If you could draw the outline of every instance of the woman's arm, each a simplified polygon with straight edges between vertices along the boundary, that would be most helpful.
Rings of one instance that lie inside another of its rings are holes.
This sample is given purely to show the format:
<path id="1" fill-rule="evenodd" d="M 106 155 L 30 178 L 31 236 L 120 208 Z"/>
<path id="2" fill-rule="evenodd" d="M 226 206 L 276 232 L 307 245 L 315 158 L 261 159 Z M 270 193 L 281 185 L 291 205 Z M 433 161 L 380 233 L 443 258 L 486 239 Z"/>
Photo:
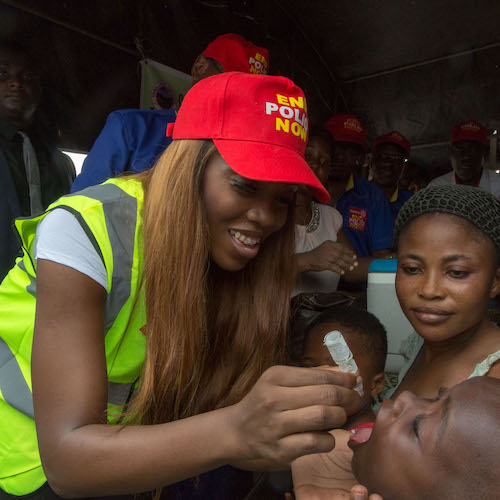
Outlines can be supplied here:
<path id="1" fill-rule="evenodd" d="M 103 325 L 106 294 L 103 288 L 91 279 L 75 270 L 47 260 L 38 259 L 37 306 L 32 358 L 32 372 L 35 418 L 42 464 L 51 487 L 61 496 L 82 497 L 124 494 L 152 490 L 199 474 L 227 463 L 245 468 L 266 468 L 281 466 L 304 454 L 330 451 L 334 445 L 334 439 L 322 429 L 342 426 L 346 418 L 343 407 L 353 399 L 354 376 L 329 371 L 289 367 L 275 367 L 267 370 L 248 395 L 237 405 L 169 423 L 146 426 L 131 426 L 107 425 L 103 416 L 106 409 L 107 383 Z"/>

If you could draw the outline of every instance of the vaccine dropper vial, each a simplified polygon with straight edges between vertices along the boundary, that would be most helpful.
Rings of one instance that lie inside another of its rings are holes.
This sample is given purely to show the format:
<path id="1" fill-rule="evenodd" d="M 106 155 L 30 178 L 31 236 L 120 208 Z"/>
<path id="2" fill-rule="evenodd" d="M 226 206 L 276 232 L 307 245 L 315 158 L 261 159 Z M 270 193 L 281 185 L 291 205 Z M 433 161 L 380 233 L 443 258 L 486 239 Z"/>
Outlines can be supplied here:
<path id="1" fill-rule="evenodd" d="M 328 349 L 333 360 L 338 366 L 342 372 L 354 373 L 358 372 L 358 367 L 353 357 L 353 355 L 344 338 L 340 331 L 335 330 L 326 334 L 324 338 L 324 344 Z M 362 396 L 364 395 L 363 391 L 362 382 L 356 385 L 355 390 Z"/>

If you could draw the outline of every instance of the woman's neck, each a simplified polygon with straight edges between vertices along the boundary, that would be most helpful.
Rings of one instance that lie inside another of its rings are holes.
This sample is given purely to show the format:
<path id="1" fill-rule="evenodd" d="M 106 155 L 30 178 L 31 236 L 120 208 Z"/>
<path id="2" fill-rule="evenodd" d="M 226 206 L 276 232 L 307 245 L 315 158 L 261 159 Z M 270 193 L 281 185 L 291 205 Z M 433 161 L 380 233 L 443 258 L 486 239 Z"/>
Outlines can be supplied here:
<path id="1" fill-rule="evenodd" d="M 294 216 L 294 222 L 295 224 L 304 226 L 308 224 L 312 217 L 312 212 L 311 205 L 312 197 L 304 193 L 300 192 L 297 195 Z"/>
<path id="2" fill-rule="evenodd" d="M 471 344 L 478 342 L 488 330 L 489 320 L 485 317 L 480 323 L 450 338 L 440 342 L 434 342 L 424 341 L 424 348 L 422 354 L 425 362 L 430 362 L 436 359 L 453 356 L 469 348 Z"/>

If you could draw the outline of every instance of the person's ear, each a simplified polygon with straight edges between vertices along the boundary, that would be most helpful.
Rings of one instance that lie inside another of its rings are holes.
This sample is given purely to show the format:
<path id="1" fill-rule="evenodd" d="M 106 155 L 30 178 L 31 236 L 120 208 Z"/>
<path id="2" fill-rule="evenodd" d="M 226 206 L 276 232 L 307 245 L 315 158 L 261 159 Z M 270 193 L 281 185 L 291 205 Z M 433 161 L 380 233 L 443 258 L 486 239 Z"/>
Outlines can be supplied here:
<path id="1" fill-rule="evenodd" d="M 372 380 L 370 393 L 373 398 L 374 398 L 379 395 L 382 391 L 384 387 L 385 383 L 384 372 L 382 372 L 375 375 Z"/>
<path id="2" fill-rule="evenodd" d="M 193 80 L 193 84 L 198 82 L 200 80 L 206 75 L 209 70 L 210 66 L 210 61 L 202 54 L 200 54 L 195 61 L 191 69 L 191 75 Z"/>
<path id="3" fill-rule="evenodd" d="M 495 272 L 495 276 L 494 276 L 491 288 L 490 294 L 490 298 L 493 298 L 500 294 L 500 267 L 498 267 Z"/>

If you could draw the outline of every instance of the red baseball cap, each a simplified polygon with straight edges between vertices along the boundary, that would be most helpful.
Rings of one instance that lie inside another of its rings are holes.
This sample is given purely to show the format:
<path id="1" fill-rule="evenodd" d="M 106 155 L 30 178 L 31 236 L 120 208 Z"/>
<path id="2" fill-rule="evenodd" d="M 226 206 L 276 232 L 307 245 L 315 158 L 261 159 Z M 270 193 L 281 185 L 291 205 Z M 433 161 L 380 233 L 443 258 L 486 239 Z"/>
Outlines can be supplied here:
<path id="1" fill-rule="evenodd" d="M 473 120 L 468 120 L 457 125 L 453 128 L 450 141 L 452 142 L 463 141 L 465 140 L 470 141 L 478 142 L 484 145 L 488 145 L 487 135 L 488 137 L 488 132 L 486 128 L 478 122 Z"/>
<path id="2" fill-rule="evenodd" d="M 305 161 L 304 155 L 308 134 L 308 124 L 307 105 L 303 91 L 286 77 L 254 75 L 238 72 L 229 72 L 203 79 L 191 88 L 184 98 L 175 122 L 167 125 L 167 135 L 175 139 L 212 139 L 224 160 L 238 174 L 253 180 L 281 182 L 306 185 L 314 196 L 321 202 L 328 203 L 330 199 L 329 194 Z"/>
<path id="3" fill-rule="evenodd" d="M 210 43 L 202 54 L 206 57 L 214 59 L 221 64 L 225 72 L 236 71 L 258 74 L 267 74 L 269 66 L 269 54 L 267 49 L 259 47 L 237 34 L 229 33 L 220 36 Z"/>
<path id="4" fill-rule="evenodd" d="M 388 134 L 380 136 L 375 139 L 373 143 L 372 152 L 376 146 L 386 143 L 391 143 L 395 144 L 399 146 L 405 150 L 408 156 L 410 155 L 411 146 L 408 140 L 398 131 L 394 130 Z"/>
<path id="5" fill-rule="evenodd" d="M 327 130 L 331 133 L 336 142 L 348 142 L 357 144 L 365 148 L 365 140 L 366 132 L 364 127 L 360 121 L 355 115 L 347 114 L 336 114 L 326 121 L 324 125 Z"/>

